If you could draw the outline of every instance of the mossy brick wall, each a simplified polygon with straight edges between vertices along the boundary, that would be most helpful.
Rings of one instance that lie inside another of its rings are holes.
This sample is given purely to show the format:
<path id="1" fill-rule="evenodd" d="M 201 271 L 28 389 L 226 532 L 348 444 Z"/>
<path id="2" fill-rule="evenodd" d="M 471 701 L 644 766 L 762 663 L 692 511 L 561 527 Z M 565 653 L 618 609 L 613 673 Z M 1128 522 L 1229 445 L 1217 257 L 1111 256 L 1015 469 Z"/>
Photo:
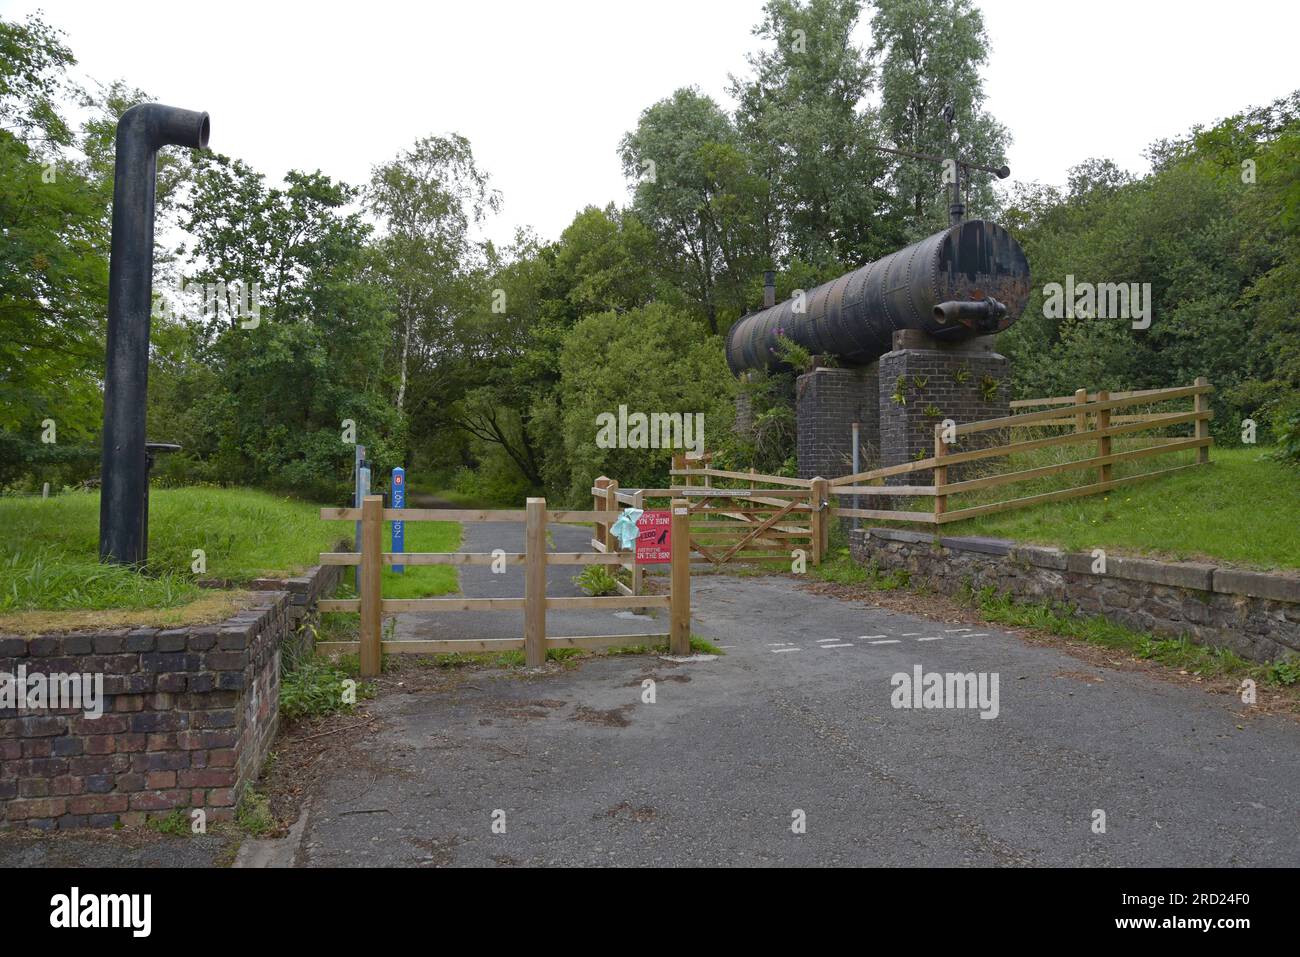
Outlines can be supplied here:
<path id="1" fill-rule="evenodd" d="M 933 456 L 935 427 L 947 418 L 961 424 L 1009 415 L 1010 387 L 1009 360 L 992 351 L 950 351 L 908 348 L 891 351 L 879 360 L 880 466 L 886 467 Z M 963 435 L 954 451 L 985 447 L 1005 442 L 1005 434 L 999 430 Z M 921 485 L 933 483 L 932 469 L 888 477 L 885 484 Z M 952 482 L 976 476 L 981 462 L 949 467 L 948 480 Z"/>
<path id="2" fill-rule="evenodd" d="M 1093 573 L 1094 555 L 978 537 L 941 537 L 909 530 L 872 528 L 855 531 L 849 537 L 854 558 L 865 566 L 875 562 L 882 569 L 907 571 L 914 583 L 922 582 L 950 596 L 968 587 L 978 590 L 989 587 L 1024 601 L 1057 603 L 1085 614 L 1101 615 L 1118 625 L 1167 637 L 1185 636 L 1201 645 L 1226 648 L 1252 661 L 1268 662 L 1300 654 L 1300 575 L 1250 571 L 1201 563 L 1172 562 L 1108 555 L 1104 574 Z"/>
<path id="3" fill-rule="evenodd" d="M 266 590 L 250 608 L 221 623 L 172 629 L 142 628 L 30 636 L 0 635 L 0 671 L 15 675 L 24 664 L 28 673 L 103 675 L 103 715 L 87 718 L 80 709 L 31 711 L 0 710 L 0 826 L 48 829 L 142 823 L 148 815 L 165 814 L 176 808 L 204 808 L 209 821 L 229 820 L 244 788 L 256 777 L 276 733 L 281 658 L 287 643 L 311 639 L 299 626 L 312 613 L 317 600 L 336 586 L 340 569 L 331 566 L 288 581 L 258 582 Z"/>

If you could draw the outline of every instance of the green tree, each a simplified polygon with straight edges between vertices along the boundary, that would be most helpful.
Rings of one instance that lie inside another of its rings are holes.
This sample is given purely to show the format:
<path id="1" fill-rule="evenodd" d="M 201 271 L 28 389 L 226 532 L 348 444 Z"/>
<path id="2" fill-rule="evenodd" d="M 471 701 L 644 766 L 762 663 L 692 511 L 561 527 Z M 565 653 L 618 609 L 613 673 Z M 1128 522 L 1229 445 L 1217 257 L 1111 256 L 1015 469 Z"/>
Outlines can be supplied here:
<path id="1" fill-rule="evenodd" d="M 772 45 L 750 56 L 751 76 L 731 79 L 731 92 L 738 102 L 736 122 L 746 148 L 755 158 L 755 168 L 771 185 L 770 211 L 763 218 L 769 255 L 811 263 L 826 279 L 846 265 L 877 257 L 895 246 L 899 230 L 882 180 L 888 166 L 884 155 L 869 147 L 881 139 L 876 114 L 866 99 L 872 88 L 872 67 L 868 53 L 851 40 L 863 6 L 859 0 L 769 0 L 754 34 Z"/>
<path id="2" fill-rule="evenodd" d="M 653 487 L 667 480 L 673 449 L 603 448 L 598 441 L 598 417 L 603 413 L 617 414 L 621 404 L 631 412 L 703 414 L 705 444 L 729 432 L 734 414 L 728 393 L 732 380 L 716 342 L 688 315 L 657 302 L 642 308 L 590 315 L 576 324 L 565 338 L 561 353 L 557 413 L 551 434 L 560 436 L 565 450 L 563 487 L 572 503 L 589 497 L 592 480 L 603 473 L 617 478 L 626 487 Z M 551 476 L 560 485 L 560 474 Z"/>
<path id="3" fill-rule="evenodd" d="M 0 232 L 0 448 L 0 487 L 29 475 L 36 481 L 69 482 L 91 474 L 98 456 L 95 446 L 101 411 L 99 385 L 107 292 L 108 218 L 103 198 L 70 148 L 76 137 L 57 107 L 68 86 L 66 69 L 76 62 L 57 32 L 35 15 L 20 23 L 0 19 Z M 43 441 L 46 420 L 54 420 L 54 444 Z"/>
<path id="4" fill-rule="evenodd" d="M 875 0 L 875 12 L 871 21 L 873 55 L 880 57 L 881 123 L 884 132 L 895 147 L 947 157 L 955 155 L 987 165 L 1001 165 L 1010 138 L 1006 130 L 983 108 L 984 96 L 979 70 L 987 61 L 989 44 L 981 12 L 968 0 Z M 947 224 L 948 189 L 942 168 L 919 160 L 901 159 L 892 176 L 910 208 L 914 238 L 926 235 Z M 970 191 L 970 213 L 989 217 L 997 211 L 995 196 L 984 174 L 975 173 L 975 182 L 962 185 Z"/>
<path id="5" fill-rule="evenodd" d="M 500 195 L 488 187 L 488 176 L 476 168 L 469 140 L 454 133 L 445 137 L 431 136 L 422 138 L 395 159 L 375 169 L 365 196 L 366 208 L 378 218 L 383 232 L 375 244 L 375 270 L 387 289 L 396 312 L 395 345 L 398 385 L 395 400 L 399 412 L 405 409 L 413 345 L 423 365 L 437 362 L 450 343 L 461 334 L 458 319 L 464 315 L 474 280 L 485 264 L 486 248 L 470 232 L 489 213 L 499 210 Z"/>
<path id="6" fill-rule="evenodd" d="M 763 224 L 757 212 L 767 186 L 754 172 L 729 116 L 710 98 L 693 89 L 681 89 L 643 112 L 635 130 L 625 135 L 620 148 L 625 175 L 635 182 L 634 211 L 659 237 L 664 272 L 690 290 L 711 333 L 720 331 L 720 313 L 726 310 L 728 323 L 744 309 L 745 291 L 765 266 Z"/>

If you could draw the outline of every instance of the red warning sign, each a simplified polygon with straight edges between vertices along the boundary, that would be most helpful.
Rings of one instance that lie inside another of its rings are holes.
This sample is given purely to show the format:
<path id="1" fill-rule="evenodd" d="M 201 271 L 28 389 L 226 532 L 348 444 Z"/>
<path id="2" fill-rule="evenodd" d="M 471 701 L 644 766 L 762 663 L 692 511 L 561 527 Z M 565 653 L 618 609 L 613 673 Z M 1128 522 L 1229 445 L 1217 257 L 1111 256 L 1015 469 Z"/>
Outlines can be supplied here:
<path id="1" fill-rule="evenodd" d="M 671 562 L 671 514 L 669 510 L 647 510 L 641 515 L 637 523 L 639 532 L 634 560 L 639 564 L 667 563 Z"/>

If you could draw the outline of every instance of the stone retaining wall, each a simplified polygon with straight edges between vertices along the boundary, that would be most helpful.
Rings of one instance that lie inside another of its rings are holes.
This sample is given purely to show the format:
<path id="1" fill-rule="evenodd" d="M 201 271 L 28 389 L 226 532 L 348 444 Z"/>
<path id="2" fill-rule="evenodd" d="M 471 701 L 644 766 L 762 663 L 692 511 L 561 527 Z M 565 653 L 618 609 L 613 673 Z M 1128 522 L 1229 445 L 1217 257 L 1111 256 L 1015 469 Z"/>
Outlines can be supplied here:
<path id="1" fill-rule="evenodd" d="M 218 624 L 169 629 L 139 628 L 31 636 L 0 635 L 0 675 L 88 674 L 102 678 L 103 714 L 89 717 L 82 708 L 38 709 L 0 708 L 0 827 L 62 828 L 142 823 L 149 814 L 165 814 L 176 808 L 204 808 L 208 821 L 229 820 L 245 786 L 255 779 L 277 731 L 280 662 L 287 643 L 311 640 L 302 625 L 321 596 L 332 592 L 339 579 L 339 566 L 326 566 L 289 580 L 260 580 L 251 587 L 263 591 L 253 606 Z"/>
<path id="2" fill-rule="evenodd" d="M 1121 626 L 1165 636 L 1186 636 L 1203 645 L 1228 648 L 1246 658 L 1264 663 L 1300 653 L 1300 576 L 1243 570 L 1202 563 L 1171 562 L 1107 555 L 1103 574 L 1092 571 L 1099 563 L 1092 553 L 1073 553 L 997 539 L 941 537 L 928 533 L 894 529 L 870 528 L 850 532 L 851 552 L 859 563 L 875 562 L 884 570 L 907 570 L 914 582 L 926 582 L 940 592 L 954 594 L 967 586 L 978 590 L 989 586 L 1022 600 L 1057 602 L 1084 613 L 1102 615 Z"/>

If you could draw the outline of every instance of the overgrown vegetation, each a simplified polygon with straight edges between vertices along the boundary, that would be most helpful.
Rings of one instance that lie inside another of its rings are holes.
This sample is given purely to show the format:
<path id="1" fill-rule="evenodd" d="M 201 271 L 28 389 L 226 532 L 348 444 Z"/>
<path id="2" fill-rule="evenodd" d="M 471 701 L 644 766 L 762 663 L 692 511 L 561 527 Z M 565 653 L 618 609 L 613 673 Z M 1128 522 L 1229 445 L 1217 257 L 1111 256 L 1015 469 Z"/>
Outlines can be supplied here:
<path id="1" fill-rule="evenodd" d="M 335 663 L 324 657 L 307 656 L 303 660 L 287 663 L 281 677 L 280 692 L 280 714 L 290 722 L 351 711 L 360 700 L 372 698 L 375 693 L 373 684 L 356 680 L 357 669 L 347 670 L 342 663 Z"/>
<path id="2" fill-rule="evenodd" d="M 1082 615 L 1063 605 L 1020 602 L 991 588 L 975 592 L 967 586 L 964 598 L 977 608 L 985 620 L 1072 638 L 1126 653 L 1141 659 L 1150 660 L 1192 675 L 1207 677 L 1248 677 L 1269 685 L 1290 686 L 1300 681 L 1300 666 L 1295 659 L 1263 665 L 1248 662 L 1228 649 L 1199 645 L 1184 636 L 1177 638 L 1161 638 L 1118 625 L 1099 615 Z"/>
<path id="3" fill-rule="evenodd" d="M 293 575 L 319 562 L 319 553 L 352 536 L 351 523 L 321 521 L 317 505 L 247 489 L 189 488 L 155 490 L 150 497 L 150 551 L 144 575 L 122 566 L 98 564 L 99 495 L 92 493 L 72 493 L 50 498 L 0 498 L 0 594 L 0 611 L 35 609 L 163 609 L 180 607 L 205 595 L 195 581 L 212 578 L 237 584 L 259 577 Z M 196 550 L 203 551 L 201 570 L 196 570 Z"/>
<path id="4" fill-rule="evenodd" d="M 618 579 L 603 565 L 594 564 L 586 566 L 580 574 L 572 577 L 572 581 L 589 596 L 600 596 L 616 594 L 617 590 Z"/>

